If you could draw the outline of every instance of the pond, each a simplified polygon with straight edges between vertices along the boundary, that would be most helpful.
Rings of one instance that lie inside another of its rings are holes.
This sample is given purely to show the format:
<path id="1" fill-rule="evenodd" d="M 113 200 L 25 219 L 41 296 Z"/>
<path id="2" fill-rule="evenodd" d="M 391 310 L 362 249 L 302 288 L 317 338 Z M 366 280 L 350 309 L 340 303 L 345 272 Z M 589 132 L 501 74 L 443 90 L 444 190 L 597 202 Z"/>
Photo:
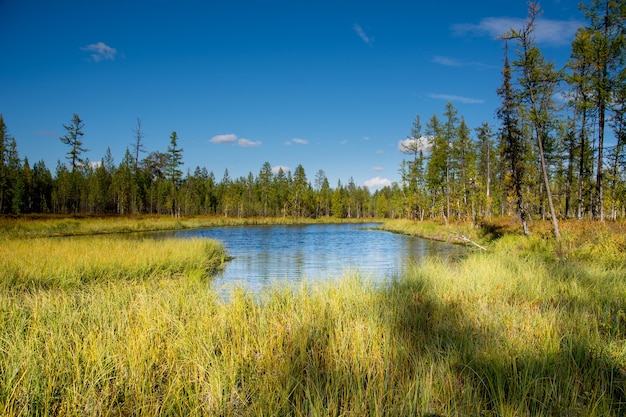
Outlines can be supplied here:
<path id="1" fill-rule="evenodd" d="M 377 280 L 384 280 L 401 273 L 410 264 L 422 260 L 426 257 L 459 258 L 467 250 L 462 246 L 391 233 L 375 229 L 376 223 L 364 224 L 281 225 L 220 227 L 172 232 L 166 236 L 180 238 L 209 238 L 221 241 L 232 259 L 214 281 L 216 287 L 240 285 L 255 292 L 267 285 L 279 282 L 298 282 L 302 280 L 326 280 L 339 277 L 348 272 L 356 272 Z"/>

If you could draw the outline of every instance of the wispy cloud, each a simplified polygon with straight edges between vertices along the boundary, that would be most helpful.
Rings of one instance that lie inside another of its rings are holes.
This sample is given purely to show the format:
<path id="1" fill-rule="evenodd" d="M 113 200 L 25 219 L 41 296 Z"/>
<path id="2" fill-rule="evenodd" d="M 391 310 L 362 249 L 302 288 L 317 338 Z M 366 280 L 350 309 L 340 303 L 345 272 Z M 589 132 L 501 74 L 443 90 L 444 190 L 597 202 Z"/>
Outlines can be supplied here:
<path id="1" fill-rule="evenodd" d="M 434 56 L 432 61 L 443 66 L 456 67 L 472 67 L 480 69 L 492 68 L 492 66 L 483 63 L 471 61 L 467 61 L 461 60 L 454 58 L 442 56 Z"/>
<path id="2" fill-rule="evenodd" d="M 384 168 L 379 166 L 374 166 L 372 169 L 373 171 L 380 172 L 384 171 Z"/>
<path id="3" fill-rule="evenodd" d="M 224 134 L 220 135 L 217 135 L 210 139 L 210 142 L 215 143 L 221 144 L 222 143 L 229 143 L 233 142 L 237 140 L 237 136 L 234 134 Z"/>
<path id="4" fill-rule="evenodd" d="M 261 141 L 252 141 L 248 139 L 244 138 L 239 138 L 237 141 L 237 145 L 243 147 L 256 147 L 261 145 Z"/>
<path id="5" fill-rule="evenodd" d="M 465 104 L 480 104 L 484 103 L 484 99 L 479 99 L 461 96 L 444 94 L 430 94 L 429 97 L 435 99 L 441 100 L 445 100 L 451 102 L 457 102 Z"/>
<path id="6" fill-rule="evenodd" d="M 90 58 L 95 62 L 100 62 L 106 60 L 114 60 L 117 54 L 117 50 L 109 46 L 102 42 L 99 42 L 94 44 L 90 44 L 80 48 L 82 50 L 91 53 Z"/>
<path id="7" fill-rule="evenodd" d="M 261 145 L 261 141 L 252 141 L 248 139 L 244 138 L 239 138 L 234 134 L 220 134 L 222 135 L 217 135 L 211 138 L 208 142 L 219 144 L 224 144 L 231 143 L 243 147 L 255 147 Z"/>
<path id="8" fill-rule="evenodd" d="M 519 30 L 528 22 L 523 18 L 493 17 L 486 17 L 476 24 L 469 23 L 457 24 L 451 26 L 452 33 L 458 36 L 474 35 L 475 36 L 489 36 L 495 39 L 510 31 L 512 29 Z M 534 33 L 535 39 L 538 43 L 556 46 L 562 46 L 570 44 L 578 28 L 584 25 L 584 22 L 576 20 L 553 20 L 540 18 L 536 20 L 536 27 Z"/>
<path id="9" fill-rule="evenodd" d="M 283 143 L 285 144 L 283 145 L 290 146 L 293 144 L 306 145 L 308 144 L 308 141 L 304 139 L 300 138 L 294 138 Z"/>
<path id="10" fill-rule="evenodd" d="M 375 177 L 370 179 L 364 182 L 365 186 L 371 189 L 379 189 L 387 186 L 391 186 L 392 184 L 391 180 L 377 176 Z"/>
<path id="11" fill-rule="evenodd" d="M 365 32 L 360 25 L 355 23 L 353 26 L 353 29 L 363 42 L 370 46 L 372 46 L 373 42 L 373 38 L 369 37 Z"/>

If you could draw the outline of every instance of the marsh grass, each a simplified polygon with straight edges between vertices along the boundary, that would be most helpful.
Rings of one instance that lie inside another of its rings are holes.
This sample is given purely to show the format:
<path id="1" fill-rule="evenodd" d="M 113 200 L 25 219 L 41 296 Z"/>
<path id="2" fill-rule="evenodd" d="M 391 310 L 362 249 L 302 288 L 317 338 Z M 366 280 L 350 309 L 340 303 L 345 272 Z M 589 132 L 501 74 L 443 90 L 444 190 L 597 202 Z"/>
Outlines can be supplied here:
<path id="1" fill-rule="evenodd" d="M 312 223 L 362 223 L 366 219 L 339 219 L 331 217 L 326 217 L 315 219 L 284 217 L 258 217 L 246 218 L 215 216 L 193 216 L 178 218 L 161 215 L 150 215 L 95 217 L 39 216 L 26 216 L 19 217 L 0 217 L 0 236 L 11 237 L 38 237 L 110 234 L 203 228 L 209 227 L 247 225 L 295 224 Z"/>
<path id="2" fill-rule="evenodd" d="M 96 279 L 69 286 L 39 286 L 26 291 L 2 290 L 0 297 L 0 415 L 208 415 L 231 416 L 303 415 L 382 416 L 622 416 L 626 411 L 626 276 L 623 264 L 588 261 L 583 240 L 571 236 L 571 246 L 556 255 L 554 242 L 538 233 L 530 239 L 508 234 L 490 243 L 489 253 L 475 252 L 454 264 L 430 258 L 383 284 L 353 272 L 330 282 L 304 282 L 290 286 L 272 286 L 255 295 L 236 287 L 225 302 L 194 267 L 189 272 L 157 274 L 150 279 Z M 606 244 L 603 256 L 620 247 Z M 597 239 L 605 239 L 599 230 Z"/>
<path id="3" fill-rule="evenodd" d="M 69 288 L 95 281 L 134 280 L 142 280 L 197 273 L 211 276 L 222 266 L 227 257 L 222 246 L 218 242 L 207 240 L 178 240 L 126 239 L 118 237 L 91 237 L 15 239 L 0 239 L 0 290 L 21 290 L 37 288 Z"/>

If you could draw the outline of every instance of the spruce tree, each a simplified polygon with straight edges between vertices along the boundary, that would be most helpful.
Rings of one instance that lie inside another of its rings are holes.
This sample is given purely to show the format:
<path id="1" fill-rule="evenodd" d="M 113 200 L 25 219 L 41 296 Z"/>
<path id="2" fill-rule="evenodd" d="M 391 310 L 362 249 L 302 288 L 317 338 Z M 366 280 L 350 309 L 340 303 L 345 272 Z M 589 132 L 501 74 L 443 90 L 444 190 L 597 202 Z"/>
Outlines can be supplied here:
<path id="1" fill-rule="evenodd" d="M 82 138 L 84 135 L 83 129 L 84 123 L 80 118 L 78 114 L 74 114 L 70 124 L 63 126 L 67 133 L 59 139 L 71 148 L 66 155 L 66 159 L 70 160 L 72 172 L 80 167 L 84 167 L 85 161 L 82 156 L 84 152 L 88 152 L 88 149 L 84 148 Z"/>

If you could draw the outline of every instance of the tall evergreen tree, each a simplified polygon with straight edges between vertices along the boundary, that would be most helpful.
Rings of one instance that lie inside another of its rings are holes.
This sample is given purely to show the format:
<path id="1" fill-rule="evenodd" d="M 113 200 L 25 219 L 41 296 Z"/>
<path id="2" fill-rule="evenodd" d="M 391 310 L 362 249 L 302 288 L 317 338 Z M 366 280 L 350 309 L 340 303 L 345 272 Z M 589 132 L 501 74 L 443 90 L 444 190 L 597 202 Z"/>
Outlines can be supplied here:
<path id="1" fill-rule="evenodd" d="M 536 143 L 538 147 L 543 183 L 548 201 L 555 239 L 560 240 L 560 229 L 552 196 L 551 187 L 546 158 L 544 142 L 548 138 L 551 120 L 555 116 L 553 98 L 556 87 L 560 80 L 560 75 L 553 69 L 554 65 L 546 61 L 534 41 L 533 34 L 536 25 L 535 21 L 539 13 L 539 5 L 530 2 L 528 21 L 521 30 L 513 30 L 506 36 L 512 39 L 516 39 L 519 47 L 518 54 L 519 59 L 512 64 L 522 73 L 519 79 L 521 86 L 520 92 L 523 102 L 527 103 L 527 111 L 529 119 L 532 125 Z"/>
<path id="2" fill-rule="evenodd" d="M 10 154 L 10 150 L 14 143 L 14 138 L 10 136 L 2 114 L 0 114 L 0 214 L 5 212 L 7 205 L 7 201 L 10 200 L 10 196 L 13 191 L 13 185 L 11 179 L 13 175 L 11 171 Z"/>
<path id="3" fill-rule="evenodd" d="M 437 116 L 434 113 L 427 125 L 426 135 L 431 139 L 432 146 L 431 154 L 427 164 L 426 183 L 432 199 L 431 204 L 431 215 L 435 216 L 442 215 L 447 222 L 448 217 L 447 212 L 447 197 L 449 150 L 449 143 L 446 136 L 443 131 L 443 127 Z"/>
<path id="4" fill-rule="evenodd" d="M 473 179 L 472 184 L 483 193 L 484 199 L 484 209 L 483 215 L 488 218 L 492 215 L 492 187 L 495 170 L 495 166 L 494 161 L 496 153 L 494 148 L 493 137 L 494 136 L 488 123 L 484 122 L 480 127 L 476 128 L 479 152 L 478 153 L 477 175 Z"/>
<path id="5" fill-rule="evenodd" d="M 421 123 L 420 116 L 416 114 L 411 130 L 410 136 L 404 141 L 400 142 L 400 151 L 405 154 L 413 156 L 413 161 L 409 162 L 403 169 L 403 183 L 405 190 L 410 215 L 413 219 L 417 219 L 418 213 L 422 211 L 420 208 L 421 192 L 424 180 L 424 152 L 428 147 L 428 139 L 423 136 L 421 131 L 422 127 Z"/>
<path id="6" fill-rule="evenodd" d="M 66 155 L 66 159 L 70 161 L 72 171 L 75 171 L 76 169 L 85 165 L 85 161 L 82 155 L 89 150 L 84 148 L 82 138 L 84 135 L 83 129 L 84 123 L 80 118 L 78 114 L 74 114 L 70 124 L 62 126 L 66 130 L 66 134 L 60 138 L 61 142 L 69 146 L 70 148 Z"/>
<path id="7" fill-rule="evenodd" d="M 592 157 L 589 136 L 591 121 L 595 110 L 591 80 L 592 69 L 594 65 L 591 40 L 591 36 L 588 30 L 579 29 L 572 43 L 571 57 L 568 63 L 571 73 L 566 79 L 571 88 L 570 97 L 570 104 L 573 109 L 573 134 L 576 139 L 570 143 L 573 148 L 569 152 L 575 155 L 577 162 L 577 202 L 576 215 L 578 219 L 582 218 L 587 208 L 585 203 L 586 197 L 590 190 L 591 161 Z"/>
<path id="8" fill-rule="evenodd" d="M 522 136 L 518 114 L 519 100 L 512 84 L 512 76 L 511 69 L 508 57 L 508 42 L 505 38 L 504 43 L 505 57 L 503 71 L 503 85 L 497 90 L 502 100 L 502 105 L 498 110 L 497 114 L 502 124 L 500 135 L 500 139 L 503 143 L 503 158 L 507 163 L 510 180 L 508 185 L 514 194 L 516 199 L 517 212 L 520 218 L 524 234 L 529 236 L 528 215 L 523 193 L 523 189 L 525 174 L 525 166 L 524 161 L 527 146 Z"/>
<path id="9" fill-rule="evenodd" d="M 453 156 L 454 168 L 457 174 L 456 180 L 459 193 L 457 203 L 459 215 L 466 215 L 469 208 L 471 215 L 472 221 L 474 221 L 476 216 L 475 209 L 475 201 L 474 196 L 475 190 L 476 164 L 476 153 L 474 148 L 474 144 L 470 136 L 470 131 L 464 119 L 463 117 L 458 127 L 458 133 L 454 142 L 452 152 Z"/>
<path id="10" fill-rule="evenodd" d="M 593 209 L 597 217 L 602 221 L 604 220 L 604 193 L 603 189 L 604 149 L 605 124 L 615 85 L 618 78 L 623 70 L 626 42 L 626 7 L 623 0 L 591 0 L 591 3 L 582 7 L 589 22 L 588 26 L 579 31 L 580 36 L 589 36 L 589 51 L 591 55 L 591 85 L 594 92 L 595 103 L 597 114 L 597 141 L 596 182 Z"/>
<path id="11" fill-rule="evenodd" d="M 179 215 L 177 203 L 177 195 L 181 182 L 183 173 L 180 168 L 183 164 L 182 159 L 182 155 L 183 149 L 178 146 L 178 138 L 177 134 L 174 130 L 170 136 L 170 144 L 167 149 L 168 153 L 168 158 L 166 168 L 166 178 L 170 184 L 170 207 L 172 216 L 177 216 Z"/>
<path id="12" fill-rule="evenodd" d="M 138 171 L 138 166 L 140 154 L 145 152 L 145 146 L 143 142 L 143 139 L 145 135 L 142 130 L 142 123 L 140 118 L 137 118 L 137 127 L 133 130 L 134 136 L 134 140 L 132 144 L 133 153 L 134 157 L 134 163 L 133 167 L 136 175 Z"/>
<path id="13" fill-rule="evenodd" d="M 452 171 L 451 160 L 451 156 L 450 148 L 455 140 L 458 133 L 458 112 L 452 103 L 446 103 L 446 109 L 443 115 L 445 117 L 445 121 L 442 132 L 442 145 L 445 141 L 446 156 L 445 161 L 445 184 L 446 206 L 446 213 L 448 219 L 450 217 L 452 190 L 452 182 L 456 173 Z"/>
<path id="14" fill-rule="evenodd" d="M 272 186 L 273 175 L 271 165 L 269 162 L 265 162 L 262 166 L 258 178 L 260 195 L 261 199 L 262 213 L 263 216 L 268 216 L 269 213 L 270 203 L 272 201 L 272 197 L 271 193 L 272 189 L 271 184 Z"/>

